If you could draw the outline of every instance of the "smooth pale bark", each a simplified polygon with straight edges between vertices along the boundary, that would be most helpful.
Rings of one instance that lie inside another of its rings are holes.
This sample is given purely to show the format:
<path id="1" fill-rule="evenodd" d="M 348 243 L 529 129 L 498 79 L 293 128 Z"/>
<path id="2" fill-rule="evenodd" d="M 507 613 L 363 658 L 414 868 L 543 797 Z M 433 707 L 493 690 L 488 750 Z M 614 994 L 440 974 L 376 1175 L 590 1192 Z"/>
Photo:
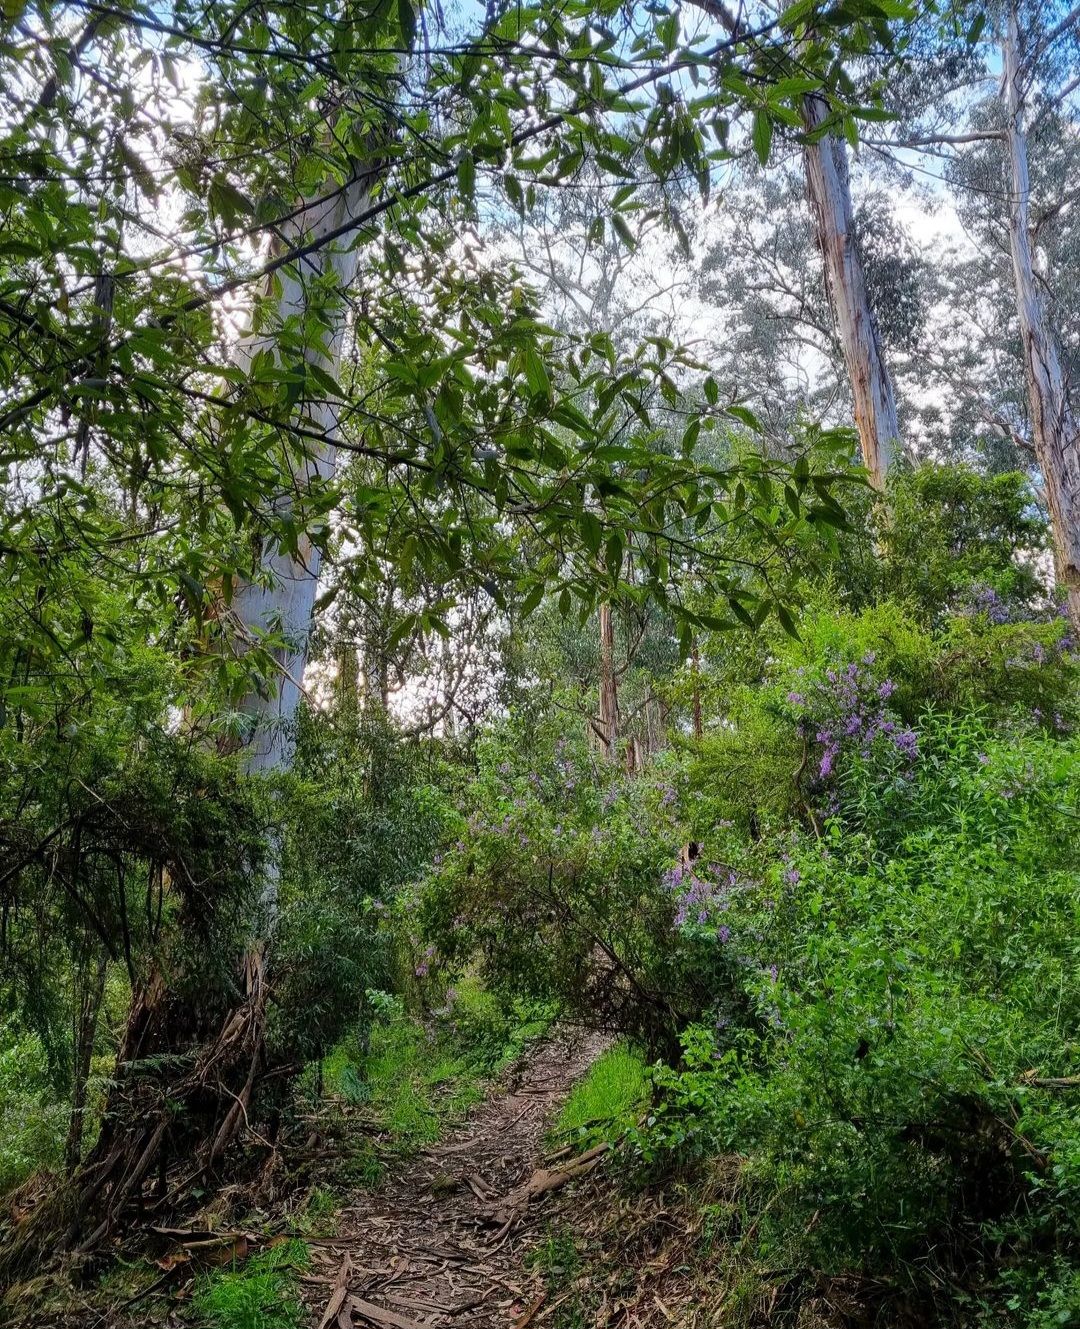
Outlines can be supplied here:
<path id="1" fill-rule="evenodd" d="M 1057 579 L 1066 591 L 1069 616 L 1074 628 L 1080 631 L 1080 445 L 1076 418 L 1070 406 L 1060 351 L 1036 277 L 1031 241 L 1030 194 L 1027 139 L 1024 122 L 1024 75 L 1019 54 L 1019 35 L 1016 11 L 1012 7 L 1003 39 L 1004 87 L 1007 115 L 1006 136 L 1010 173 L 1009 240 L 1034 445 L 1043 476 L 1047 504 L 1050 512 Z"/>
<path id="2" fill-rule="evenodd" d="M 608 761 L 615 761 L 617 754 L 619 719 L 617 683 L 615 665 L 614 625 L 610 602 L 603 602 L 599 607 L 599 627 L 600 649 L 599 674 L 599 716 L 597 729 L 600 737 L 602 754 Z"/>
<path id="3" fill-rule="evenodd" d="M 263 542 L 257 575 L 237 589 L 230 609 L 239 634 L 249 638 L 279 630 L 287 644 L 277 652 L 279 678 L 271 696 L 249 693 L 240 707 L 249 718 L 245 761 L 251 773 L 265 773 L 287 767 L 291 758 L 291 731 L 302 692 L 320 564 L 320 551 L 304 536 L 295 555 Z M 259 350 L 274 347 L 274 331 L 292 317 L 304 321 L 309 306 L 308 293 L 332 277 L 334 288 L 343 293 L 351 287 L 356 274 L 358 258 L 351 234 L 314 252 L 296 266 L 278 271 L 279 292 L 275 298 L 268 290 L 263 299 L 274 299 L 275 310 L 267 322 L 270 331 L 246 336 L 238 349 L 237 362 L 246 368 Z M 373 176 L 369 171 L 327 199 L 316 201 L 293 221 L 284 237 L 289 243 L 316 239 L 363 215 L 370 201 Z M 304 429 L 321 435 L 323 442 L 308 440 L 309 454 L 295 482 L 295 490 L 332 478 L 335 470 L 338 409 L 333 401 L 321 401 L 305 409 L 302 419 Z M 331 310 L 332 326 L 321 345 L 308 348 L 307 358 L 337 380 L 347 324 L 347 308 L 343 296 Z M 296 495 L 285 488 L 278 502 L 279 514 L 291 511 Z"/>
<path id="4" fill-rule="evenodd" d="M 295 554 L 280 550 L 273 541 L 262 540 L 255 575 L 236 590 L 231 607 L 232 625 L 241 647 L 268 633 L 280 634 L 283 644 L 275 653 L 278 676 L 276 685 L 264 691 L 251 690 L 239 706 L 247 720 L 244 756 L 247 771 L 256 775 L 288 769 L 291 763 L 295 717 L 303 689 L 321 560 L 320 551 L 304 533 Z M 280 269 L 261 298 L 274 301 L 273 310 L 255 310 L 256 330 L 240 342 L 235 361 L 245 369 L 263 348 L 275 353 L 275 333 L 291 318 L 305 324 L 313 291 L 330 318 L 322 343 L 308 347 L 305 356 L 337 382 L 348 321 L 345 297 L 355 278 L 359 259 L 352 232 L 319 248 L 295 265 Z M 277 506 L 278 515 L 289 514 L 306 487 L 331 479 L 335 473 L 338 406 L 325 398 L 304 408 L 300 421 L 306 432 L 318 435 L 318 440 L 306 438 L 307 455 L 290 488 L 286 476 Z M 369 204 L 376 171 L 368 170 L 328 196 L 315 200 L 282 231 L 285 244 L 305 243 L 333 233 L 364 214 Z M 265 872 L 262 899 L 267 926 L 273 928 L 277 912 L 279 857 L 272 845 Z M 247 957 L 249 991 L 261 960 L 255 951 Z M 327 309 L 326 283 L 338 294 Z"/>
<path id="5" fill-rule="evenodd" d="M 895 394 L 870 306 L 862 265 L 856 245 L 845 144 L 834 135 L 827 133 L 804 147 L 804 160 L 807 189 L 817 242 L 823 261 L 827 291 L 853 395 L 855 420 L 863 460 L 875 488 L 881 490 L 899 437 Z M 825 99 L 813 93 L 804 99 L 804 119 L 808 131 L 822 125 L 830 115 Z"/>

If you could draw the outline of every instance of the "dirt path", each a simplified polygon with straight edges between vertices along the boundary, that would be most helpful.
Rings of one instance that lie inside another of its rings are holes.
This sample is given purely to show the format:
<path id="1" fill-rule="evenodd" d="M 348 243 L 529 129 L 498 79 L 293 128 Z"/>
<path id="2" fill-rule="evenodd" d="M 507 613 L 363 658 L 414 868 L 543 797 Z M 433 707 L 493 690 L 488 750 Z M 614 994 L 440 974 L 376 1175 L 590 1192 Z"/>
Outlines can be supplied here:
<path id="1" fill-rule="evenodd" d="M 415 1326 L 445 1326 L 449 1329 L 523 1329 L 537 1308 L 534 1286 L 522 1259 L 530 1230 L 543 1221 L 544 1196 L 593 1167 L 600 1157 L 544 1159 L 544 1135 L 564 1098 L 607 1044 L 599 1036 L 557 1034 L 541 1043 L 448 1138 L 400 1166 L 376 1189 L 342 1211 L 338 1237 L 312 1246 L 317 1281 L 307 1287 L 313 1329 L 411 1329 Z"/>

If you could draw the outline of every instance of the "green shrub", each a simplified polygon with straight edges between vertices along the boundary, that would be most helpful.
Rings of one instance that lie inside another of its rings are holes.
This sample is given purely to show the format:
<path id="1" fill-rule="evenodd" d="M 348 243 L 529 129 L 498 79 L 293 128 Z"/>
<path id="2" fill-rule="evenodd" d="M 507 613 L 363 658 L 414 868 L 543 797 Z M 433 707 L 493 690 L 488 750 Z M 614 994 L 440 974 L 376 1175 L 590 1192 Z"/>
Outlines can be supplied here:
<path id="1" fill-rule="evenodd" d="M 299 728 L 294 779 L 289 780 L 284 859 L 274 960 L 276 980 L 270 1039 L 275 1056 L 281 1060 L 318 1061 L 351 1029 L 361 1029 L 374 1015 L 364 993 L 398 986 L 393 936 L 384 923 L 399 891 L 424 869 L 444 837 L 449 811 L 437 782 L 441 774 L 437 751 L 403 743 L 384 717 L 333 716 L 305 710 Z"/>
<path id="2" fill-rule="evenodd" d="M 309 1259 L 307 1247 L 301 1240 L 293 1239 L 274 1246 L 233 1269 L 213 1272 L 199 1278 L 192 1299 L 192 1309 L 197 1323 L 209 1329 L 299 1329 L 305 1321 L 305 1310 L 296 1290 L 295 1273 L 308 1267 Z"/>
<path id="3" fill-rule="evenodd" d="M 475 964 L 486 986 L 506 999 L 517 997 L 548 1002 L 590 1026 L 624 1034 L 646 1050 L 677 1050 L 678 1030 L 699 1013 L 712 984 L 713 947 L 672 930 L 676 904 L 663 882 L 685 834 L 677 816 L 682 771 L 676 754 L 656 763 L 647 778 L 627 777 L 566 736 L 552 734 L 545 750 L 523 744 L 513 719 L 480 746 L 478 779 L 468 793 L 476 809 L 457 843 L 422 884 L 416 911 L 419 945 L 428 942 L 417 968 L 439 974 L 441 983 Z"/>
<path id="4" fill-rule="evenodd" d="M 900 832 L 880 818 L 833 816 L 822 837 L 789 834 L 748 850 L 736 885 L 709 902 L 740 975 L 740 997 L 753 1003 L 754 1021 L 733 1019 L 730 994 L 717 992 L 716 1020 L 684 1031 L 682 1064 L 654 1072 L 661 1101 L 637 1145 L 648 1158 L 734 1150 L 747 1156 L 747 1176 L 762 1198 L 754 1233 L 756 1254 L 773 1267 L 863 1271 L 928 1289 L 950 1278 L 1002 1312 L 1012 1283 L 1046 1286 L 1074 1287 L 1079 1234 L 1080 1129 L 1071 1090 L 1048 1087 L 1080 1071 L 1080 744 L 1042 734 L 996 737 L 983 720 L 927 717 L 918 728 L 918 753 L 902 789 L 872 761 L 850 768 L 847 808 L 869 807 L 885 785 L 894 805 L 906 801 Z"/>
<path id="5" fill-rule="evenodd" d="M 57 1167 L 62 1159 L 67 1122 L 67 1107 L 48 1073 L 47 1059 L 39 1039 L 33 1036 L 19 1037 L 5 1026 L 0 1025 L 0 1195 L 14 1188 L 39 1169 Z"/>

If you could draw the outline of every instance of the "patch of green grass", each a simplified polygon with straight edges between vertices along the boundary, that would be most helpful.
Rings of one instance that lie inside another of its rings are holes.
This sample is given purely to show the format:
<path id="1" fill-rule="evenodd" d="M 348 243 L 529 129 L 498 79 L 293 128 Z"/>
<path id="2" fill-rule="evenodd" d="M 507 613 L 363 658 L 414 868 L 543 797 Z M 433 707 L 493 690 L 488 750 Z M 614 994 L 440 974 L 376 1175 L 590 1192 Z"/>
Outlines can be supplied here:
<path id="1" fill-rule="evenodd" d="M 192 1308 L 196 1323 L 206 1329 L 300 1329 L 305 1319 L 305 1311 L 296 1289 L 295 1272 L 307 1267 L 310 1258 L 304 1242 L 294 1239 L 279 1244 L 232 1269 L 213 1272 L 200 1278 L 192 1298 Z"/>
<path id="2" fill-rule="evenodd" d="M 406 1012 L 399 1000 L 388 998 L 383 1017 L 372 1026 L 366 1049 L 361 1053 L 354 1040 L 344 1040 L 322 1063 L 325 1090 L 351 1103 L 367 1103 L 399 1152 L 407 1153 L 436 1141 L 446 1123 L 457 1119 L 483 1098 L 485 1081 L 521 1055 L 529 1043 L 550 1027 L 552 1011 L 519 1003 L 508 1010 L 471 978 L 462 981 L 438 1019 L 427 1026 Z"/>
<path id="3" fill-rule="evenodd" d="M 338 1197 L 332 1190 L 324 1186 L 314 1186 L 309 1193 L 302 1209 L 298 1214 L 293 1227 L 300 1233 L 318 1236 L 334 1236 L 337 1230 Z"/>
<path id="4" fill-rule="evenodd" d="M 575 1239 L 569 1231 L 548 1229 L 544 1239 L 526 1258 L 526 1263 L 542 1277 L 547 1291 L 551 1293 L 561 1290 L 571 1284 L 581 1271 L 582 1261 Z"/>
<path id="5" fill-rule="evenodd" d="M 442 1121 L 459 1116 L 482 1096 L 476 1076 L 465 1057 L 442 1044 L 440 1040 L 415 1021 L 402 1016 L 372 1030 L 370 1050 L 362 1068 L 369 1091 L 369 1100 L 385 1129 L 391 1134 L 396 1145 L 407 1151 L 433 1142 L 439 1137 Z"/>
<path id="6" fill-rule="evenodd" d="M 640 1057 L 630 1049 L 620 1044 L 608 1050 L 593 1063 L 584 1079 L 575 1086 L 564 1105 L 554 1131 L 560 1139 L 589 1144 L 602 1140 L 614 1140 L 634 1121 L 647 1096 L 647 1086 L 645 1066 Z"/>

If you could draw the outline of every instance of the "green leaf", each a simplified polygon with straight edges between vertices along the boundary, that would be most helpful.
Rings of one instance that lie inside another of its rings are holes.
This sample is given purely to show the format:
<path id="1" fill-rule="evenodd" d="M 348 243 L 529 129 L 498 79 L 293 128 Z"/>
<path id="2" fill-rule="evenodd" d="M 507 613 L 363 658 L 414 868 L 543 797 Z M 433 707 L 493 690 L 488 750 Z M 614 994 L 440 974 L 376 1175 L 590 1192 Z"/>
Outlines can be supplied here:
<path id="1" fill-rule="evenodd" d="M 795 623 L 788 609 L 782 604 L 778 603 L 775 607 L 777 616 L 782 628 L 786 634 L 796 640 L 801 640 Z"/>
<path id="2" fill-rule="evenodd" d="M 619 237 L 627 248 L 633 252 L 637 247 L 637 242 L 632 231 L 624 218 L 620 213 L 616 212 L 611 215 L 612 224 Z"/>
<path id="3" fill-rule="evenodd" d="M 398 21 L 402 39 L 402 44 L 407 48 L 411 49 L 414 43 L 417 27 L 417 14 L 410 0 L 397 0 Z"/>
<path id="4" fill-rule="evenodd" d="M 539 605 L 543 597 L 545 587 L 543 581 L 533 586 L 527 595 L 521 607 L 521 616 L 525 618 L 529 617 Z"/>
<path id="5" fill-rule="evenodd" d="M 760 110 L 754 112 L 751 137 L 754 150 L 762 167 L 768 163 L 772 138 L 772 122 L 767 112 Z"/>
<path id="6" fill-rule="evenodd" d="M 533 346 L 529 345 L 525 348 L 524 355 L 525 372 L 530 392 L 534 395 L 550 396 L 550 382 L 543 361 Z"/>
<path id="7" fill-rule="evenodd" d="M 594 514 L 588 511 L 582 511 L 579 523 L 583 542 L 590 553 L 594 555 L 599 553 L 603 535 L 603 529 L 599 520 Z"/>
<path id="8" fill-rule="evenodd" d="M 468 199 L 473 196 L 475 188 L 475 161 L 471 152 L 465 151 L 458 162 L 457 170 L 458 188 L 462 197 Z"/>
<path id="9" fill-rule="evenodd" d="M 749 408 L 739 405 L 733 405 L 726 408 L 726 413 L 756 432 L 762 432 L 762 426 L 759 419 Z"/>
<path id="10" fill-rule="evenodd" d="M 605 548 L 605 560 L 607 571 L 613 583 L 618 583 L 621 574 L 624 550 L 623 540 L 620 533 L 616 531 L 609 536 Z"/>

